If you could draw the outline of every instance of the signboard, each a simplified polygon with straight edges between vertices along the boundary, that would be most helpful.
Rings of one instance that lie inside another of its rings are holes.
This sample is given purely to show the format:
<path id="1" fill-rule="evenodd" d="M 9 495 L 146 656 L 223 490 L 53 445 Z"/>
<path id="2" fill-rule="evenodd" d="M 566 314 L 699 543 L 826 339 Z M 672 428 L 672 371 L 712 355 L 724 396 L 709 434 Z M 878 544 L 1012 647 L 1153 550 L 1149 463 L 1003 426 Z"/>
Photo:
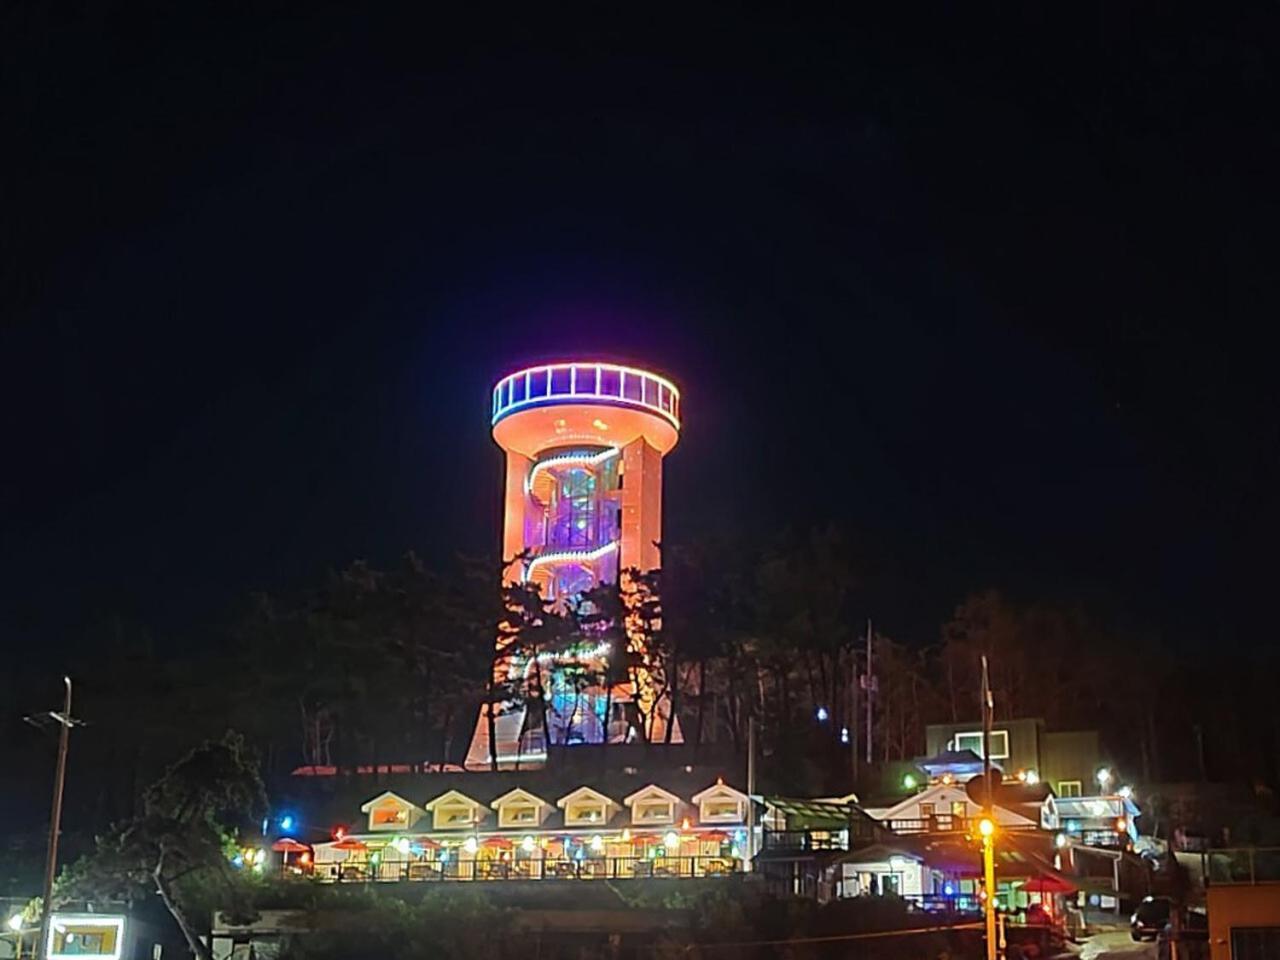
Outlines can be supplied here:
<path id="1" fill-rule="evenodd" d="M 51 918 L 45 955 L 50 960 L 62 960 L 69 957 L 78 960 L 120 960 L 123 950 L 126 918 L 122 915 L 102 914 L 72 914 L 54 913 Z"/>

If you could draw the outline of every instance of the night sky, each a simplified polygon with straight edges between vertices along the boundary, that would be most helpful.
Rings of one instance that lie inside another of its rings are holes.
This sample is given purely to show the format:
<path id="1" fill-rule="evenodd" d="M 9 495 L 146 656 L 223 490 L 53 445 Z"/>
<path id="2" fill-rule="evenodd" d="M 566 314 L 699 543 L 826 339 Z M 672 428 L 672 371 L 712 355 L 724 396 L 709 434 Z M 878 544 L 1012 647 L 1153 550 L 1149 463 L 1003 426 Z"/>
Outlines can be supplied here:
<path id="1" fill-rule="evenodd" d="M 686 428 L 666 472 L 666 538 L 680 542 L 734 530 L 756 537 L 831 521 L 847 528 L 886 588 L 868 593 L 867 610 L 891 635 L 925 644 L 966 591 L 995 585 L 1018 597 L 1084 604 L 1188 651 L 1222 640 L 1244 650 L 1271 642 L 1279 441 L 1271 329 L 1277 315 L 1277 24 L 1110 5 L 982 14 L 967 4 L 902 20 L 809 21 L 595 6 L 581 18 L 553 23 L 549 7 L 460 23 L 425 5 L 414 18 L 372 20 L 322 7 L 101 4 L 11 6 L 4 15 L 3 404 L 4 468 L 0 473 L 0 650 L 58 667 L 104 617 L 144 624 L 172 644 L 203 642 L 250 590 L 296 588 L 357 557 L 385 565 L 410 548 L 433 560 L 497 550 L 502 459 L 488 437 L 488 388 L 497 377 L 530 361 L 583 357 L 626 360 L 665 372 L 683 388 Z"/>

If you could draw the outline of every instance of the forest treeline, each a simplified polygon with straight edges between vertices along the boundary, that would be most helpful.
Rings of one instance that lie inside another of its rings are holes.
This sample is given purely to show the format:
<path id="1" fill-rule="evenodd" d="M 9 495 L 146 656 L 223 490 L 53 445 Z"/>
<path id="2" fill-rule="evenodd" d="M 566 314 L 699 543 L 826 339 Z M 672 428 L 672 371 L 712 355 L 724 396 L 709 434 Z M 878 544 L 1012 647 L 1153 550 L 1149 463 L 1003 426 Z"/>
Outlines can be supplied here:
<path id="1" fill-rule="evenodd" d="M 498 625 L 505 621 L 541 649 L 582 642 L 582 616 L 557 619 L 533 598 L 513 616 L 511 592 L 501 590 L 499 563 L 463 559 L 436 569 L 410 555 L 382 570 L 359 561 L 292 595 L 258 595 L 212 642 L 186 646 L 119 625 L 101 636 L 77 668 L 77 713 L 90 723 L 76 734 L 71 784 L 87 823 L 104 823 L 128 815 L 141 787 L 198 739 L 241 730 L 263 759 L 268 785 L 303 764 L 460 763 L 489 689 Z M 876 762 L 908 760 L 925 754 L 925 724 L 977 717 L 980 656 L 989 657 L 997 717 L 1042 717 L 1051 729 L 1096 728 L 1125 779 L 1137 782 L 1207 778 L 1274 782 L 1280 724 L 1268 698 L 1272 671 L 1221 655 L 1174 656 L 1154 636 L 1124 633 L 1082 609 L 1012 599 L 992 589 L 962 598 L 934 637 L 873 636 L 872 748 Z M 742 749 L 754 719 L 766 758 L 761 776 L 821 790 L 837 787 L 851 759 L 841 728 L 863 740 L 867 623 L 875 614 L 861 585 L 859 556 L 839 531 L 821 530 L 760 545 L 726 541 L 664 546 L 662 578 L 649 580 L 651 645 L 666 678 L 661 690 L 679 717 L 686 742 Z"/>

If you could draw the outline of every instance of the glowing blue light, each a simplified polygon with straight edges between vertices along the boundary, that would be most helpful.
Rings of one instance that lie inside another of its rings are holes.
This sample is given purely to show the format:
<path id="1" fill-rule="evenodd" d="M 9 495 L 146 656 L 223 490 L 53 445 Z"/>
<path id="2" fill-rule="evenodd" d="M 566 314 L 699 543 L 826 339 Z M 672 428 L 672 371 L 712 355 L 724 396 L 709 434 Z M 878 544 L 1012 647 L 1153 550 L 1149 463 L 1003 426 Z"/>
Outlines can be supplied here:
<path id="1" fill-rule="evenodd" d="M 946 883 L 943 889 L 944 895 L 948 896 L 952 896 L 955 894 L 955 890 L 954 885 L 950 883 Z"/>
<path id="2" fill-rule="evenodd" d="M 819 706 L 816 711 L 816 717 L 819 722 L 826 722 L 829 718 L 829 713 L 826 707 L 822 706 Z"/>
<path id="3" fill-rule="evenodd" d="M 232 858 L 232 862 L 235 867 L 239 868 L 243 867 L 244 863 L 244 858 L 242 854 L 238 853 Z"/>
<path id="4" fill-rule="evenodd" d="M 296 821 L 293 816 L 286 814 L 280 818 L 278 822 L 280 829 L 287 832 L 292 830 Z"/>
<path id="5" fill-rule="evenodd" d="M 582 362 L 547 365 L 523 370 L 504 378 L 495 386 L 491 420 L 496 423 L 509 414 L 531 406 L 591 402 L 644 408 L 665 417 L 678 429 L 680 395 L 678 389 L 666 379 L 646 371 L 603 363 Z M 523 382 L 523 392 L 512 389 L 517 382 Z M 637 385 L 634 389 L 628 389 L 628 377 Z M 606 387 L 605 378 L 606 373 L 611 380 Z M 538 383 L 532 383 L 536 375 Z"/>
<path id="6" fill-rule="evenodd" d="M 740 844 L 746 841 L 746 832 L 740 829 L 735 832 L 734 837 L 735 842 Z"/>

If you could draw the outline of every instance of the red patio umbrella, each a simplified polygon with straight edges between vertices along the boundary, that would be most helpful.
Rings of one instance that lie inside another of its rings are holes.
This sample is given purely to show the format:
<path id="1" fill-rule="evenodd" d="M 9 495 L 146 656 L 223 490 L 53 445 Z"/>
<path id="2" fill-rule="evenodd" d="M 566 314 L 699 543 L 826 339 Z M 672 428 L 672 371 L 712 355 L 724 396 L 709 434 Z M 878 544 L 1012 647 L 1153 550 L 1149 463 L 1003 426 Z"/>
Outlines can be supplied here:
<path id="1" fill-rule="evenodd" d="M 506 838 L 498 837 L 491 837 L 482 842 L 482 846 L 500 849 L 512 849 L 514 845 L 512 841 Z"/>
<path id="2" fill-rule="evenodd" d="M 1020 889 L 1028 893 L 1053 894 L 1071 894 L 1077 892 L 1078 888 L 1063 879 L 1052 876 L 1043 875 L 1025 881 L 1020 885 Z"/>
<path id="3" fill-rule="evenodd" d="M 437 850 L 441 848 L 441 843 L 426 837 L 412 840 L 411 843 L 425 850 Z"/>
<path id="4" fill-rule="evenodd" d="M 291 838 L 281 838 L 273 843 L 271 849 L 276 852 L 287 854 L 296 854 L 310 851 L 310 847 Z"/>
<path id="5" fill-rule="evenodd" d="M 351 851 L 367 849 L 367 845 L 363 842 L 353 837 L 346 837 L 331 844 L 332 849 Z"/>
<path id="6" fill-rule="evenodd" d="M 723 831 L 717 830 L 711 830 L 699 834 L 699 839 L 703 841 L 713 842 L 717 841 L 723 843 L 729 839 L 729 835 Z"/>

